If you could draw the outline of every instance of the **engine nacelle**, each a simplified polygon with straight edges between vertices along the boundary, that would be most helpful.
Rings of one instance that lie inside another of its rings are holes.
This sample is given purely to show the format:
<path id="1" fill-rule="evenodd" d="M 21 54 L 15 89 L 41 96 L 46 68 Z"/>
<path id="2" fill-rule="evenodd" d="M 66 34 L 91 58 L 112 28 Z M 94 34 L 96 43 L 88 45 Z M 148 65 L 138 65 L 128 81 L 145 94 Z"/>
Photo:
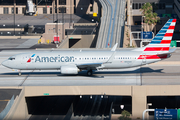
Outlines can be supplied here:
<path id="1" fill-rule="evenodd" d="M 61 66 L 61 70 L 60 68 L 61 71 L 61 74 L 78 74 L 79 70 L 76 66 L 70 66 L 66 65 L 68 66 Z"/>

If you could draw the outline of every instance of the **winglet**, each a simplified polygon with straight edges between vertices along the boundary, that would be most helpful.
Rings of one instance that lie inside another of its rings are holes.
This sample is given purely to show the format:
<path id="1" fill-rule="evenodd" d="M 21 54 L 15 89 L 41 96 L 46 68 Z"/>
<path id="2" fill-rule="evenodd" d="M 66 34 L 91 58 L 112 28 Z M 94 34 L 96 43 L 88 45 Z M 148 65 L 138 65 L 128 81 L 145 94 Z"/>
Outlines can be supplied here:
<path id="1" fill-rule="evenodd" d="M 116 51 L 116 50 L 118 43 L 116 43 L 111 50 L 112 51 Z"/>

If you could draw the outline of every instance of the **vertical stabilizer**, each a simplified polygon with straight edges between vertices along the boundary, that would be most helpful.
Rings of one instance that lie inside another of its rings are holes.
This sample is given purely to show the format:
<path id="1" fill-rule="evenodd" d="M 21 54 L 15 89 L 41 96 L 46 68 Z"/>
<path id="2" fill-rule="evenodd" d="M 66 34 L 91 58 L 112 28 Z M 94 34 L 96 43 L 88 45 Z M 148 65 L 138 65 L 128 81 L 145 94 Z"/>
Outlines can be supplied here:
<path id="1" fill-rule="evenodd" d="M 170 45 L 174 31 L 176 22 L 176 19 L 169 19 L 167 22 L 156 35 L 148 45 L 142 48 L 136 49 L 134 50 L 141 51 L 156 51 L 154 52 L 159 51 L 169 51 Z"/>
<path id="2" fill-rule="evenodd" d="M 168 21 L 162 28 L 158 33 L 148 45 L 146 46 L 145 47 L 144 51 L 169 51 L 170 44 L 172 39 L 173 34 L 176 22 L 176 19 L 169 19 Z"/>

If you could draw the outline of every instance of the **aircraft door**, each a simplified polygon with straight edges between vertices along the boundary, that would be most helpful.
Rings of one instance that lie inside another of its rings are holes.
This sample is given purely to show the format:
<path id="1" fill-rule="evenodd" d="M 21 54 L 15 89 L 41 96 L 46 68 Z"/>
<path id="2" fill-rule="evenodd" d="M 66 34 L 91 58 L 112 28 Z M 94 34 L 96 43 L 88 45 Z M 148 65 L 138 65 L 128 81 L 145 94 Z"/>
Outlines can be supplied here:
<path id="1" fill-rule="evenodd" d="M 146 54 L 144 52 L 142 55 L 142 64 L 146 64 Z"/>
<path id="2" fill-rule="evenodd" d="M 22 55 L 21 64 L 27 64 L 30 60 L 29 61 L 30 57 L 27 55 Z"/>

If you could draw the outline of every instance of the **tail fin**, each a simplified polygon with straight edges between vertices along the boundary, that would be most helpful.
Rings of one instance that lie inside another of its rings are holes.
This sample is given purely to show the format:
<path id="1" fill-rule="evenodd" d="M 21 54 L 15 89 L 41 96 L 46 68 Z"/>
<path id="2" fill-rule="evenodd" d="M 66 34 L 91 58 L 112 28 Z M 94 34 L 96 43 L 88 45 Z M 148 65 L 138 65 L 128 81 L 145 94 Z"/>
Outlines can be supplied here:
<path id="1" fill-rule="evenodd" d="M 145 47 L 144 51 L 169 51 L 170 44 L 172 39 L 173 34 L 176 22 L 176 19 L 169 19 L 167 22 L 158 33 L 148 45 L 146 46 Z"/>
<path id="2" fill-rule="evenodd" d="M 139 48 L 133 50 L 135 51 L 156 51 L 154 52 L 161 51 L 169 51 L 170 45 L 172 38 L 176 22 L 176 19 L 169 19 L 167 22 L 161 29 L 158 33 L 152 40 L 148 45 L 142 48 Z"/>

